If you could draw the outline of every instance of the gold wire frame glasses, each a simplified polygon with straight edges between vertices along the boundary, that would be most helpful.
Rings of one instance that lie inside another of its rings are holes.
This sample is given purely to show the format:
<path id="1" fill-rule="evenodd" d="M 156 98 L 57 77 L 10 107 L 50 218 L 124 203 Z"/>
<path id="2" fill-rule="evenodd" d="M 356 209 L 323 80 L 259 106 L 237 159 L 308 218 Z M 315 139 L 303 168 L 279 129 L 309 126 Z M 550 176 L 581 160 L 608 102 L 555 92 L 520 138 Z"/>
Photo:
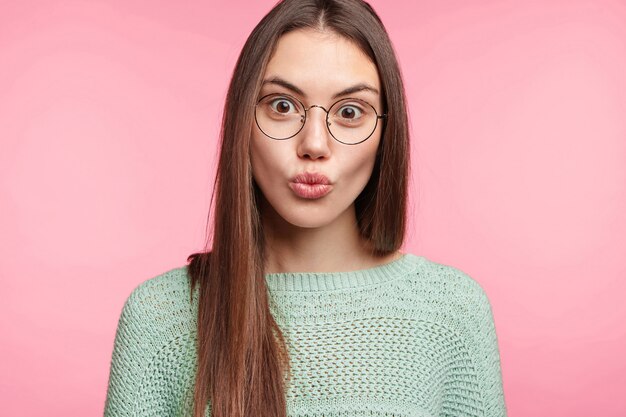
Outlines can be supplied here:
<path id="1" fill-rule="evenodd" d="M 387 118 L 387 114 L 378 114 L 373 106 L 364 100 L 356 98 L 343 98 L 332 104 L 327 111 L 323 106 L 313 104 L 306 109 L 301 101 L 290 95 L 282 93 L 273 93 L 261 97 L 255 105 L 255 122 L 262 133 L 274 140 L 284 140 L 292 138 L 300 132 L 306 123 L 308 112 L 313 107 L 321 108 L 326 114 L 326 127 L 333 138 L 339 142 L 348 145 L 354 145 L 364 142 L 373 134 L 378 124 L 378 120 Z"/>

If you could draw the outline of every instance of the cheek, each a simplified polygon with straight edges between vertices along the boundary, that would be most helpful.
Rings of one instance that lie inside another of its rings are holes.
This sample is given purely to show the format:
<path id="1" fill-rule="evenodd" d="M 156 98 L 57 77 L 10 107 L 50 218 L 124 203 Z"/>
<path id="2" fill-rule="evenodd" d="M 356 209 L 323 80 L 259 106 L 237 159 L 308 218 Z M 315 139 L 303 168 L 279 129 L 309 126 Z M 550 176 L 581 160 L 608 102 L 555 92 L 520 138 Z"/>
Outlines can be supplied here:
<path id="1" fill-rule="evenodd" d="M 264 161 L 268 159 L 267 150 L 256 134 L 252 134 L 250 142 L 250 159 L 253 170 L 253 173 L 262 169 L 265 165 Z"/>
<path id="2" fill-rule="evenodd" d="M 376 136 L 366 142 L 358 146 L 362 147 L 355 150 L 354 155 L 354 159 L 356 160 L 356 164 L 361 170 L 366 172 L 371 173 L 376 159 L 376 155 L 380 144 L 380 136 L 378 133 Z"/>
<path id="3" fill-rule="evenodd" d="M 355 150 L 346 154 L 340 164 L 340 165 L 344 167 L 342 170 L 345 184 L 349 187 L 354 189 L 359 192 L 365 187 L 371 175 L 375 162 L 377 147 L 377 143 L 369 144 L 370 146 Z"/>
<path id="4" fill-rule="evenodd" d="M 356 168 L 358 171 L 360 177 L 365 176 L 368 181 L 374 167 L 375 159 L 375 151 L 362 156 L 357 162 Z"/>
<path id="5" fill-rule="evenodd" d="M 257 135 L 253 134 L 251 138 L 250 151 L 250 158 L 252 169 L 252 174 L 258 185 L 270 185 L 270 180 L 279 174 L 279 168 L 286 159 L 285 153 L 279 143 L 269 143 L 265 138 L 261 138 Z"/>

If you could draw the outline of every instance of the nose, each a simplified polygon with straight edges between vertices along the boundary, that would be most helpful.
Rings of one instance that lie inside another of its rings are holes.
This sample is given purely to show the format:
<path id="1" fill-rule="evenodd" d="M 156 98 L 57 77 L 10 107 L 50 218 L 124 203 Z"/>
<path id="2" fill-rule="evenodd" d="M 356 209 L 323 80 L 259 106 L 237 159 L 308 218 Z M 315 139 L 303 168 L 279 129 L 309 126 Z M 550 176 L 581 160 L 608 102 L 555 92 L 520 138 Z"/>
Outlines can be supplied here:
<path id="1" fill-rule="evenodd" d="M 312 105 L 307 111 L 305 125 L 300 133 L 301 137 L 298 147 L 298 155 L 301 157 L 308 156 L 313 159 L 328 156 L 330 150 L 329 143 L 332 139 L 326 125 L 326 120 L 327 112 L 323 107 L 316 105 Z"/>

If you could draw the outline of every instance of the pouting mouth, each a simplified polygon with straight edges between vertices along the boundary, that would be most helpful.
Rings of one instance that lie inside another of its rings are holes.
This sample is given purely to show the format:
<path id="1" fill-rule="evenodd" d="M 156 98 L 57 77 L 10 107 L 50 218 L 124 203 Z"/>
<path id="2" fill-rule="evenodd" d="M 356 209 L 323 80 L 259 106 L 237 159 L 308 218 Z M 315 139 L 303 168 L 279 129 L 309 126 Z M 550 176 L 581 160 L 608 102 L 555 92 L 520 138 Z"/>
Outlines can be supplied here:
<path id="1" fill-rule="evenodd" d="M 295 183 L 313 184 L 331 184 L 328 178 L 322 174 L 318 173 L 312 173 L 307 172 L 296 175 L 291 181 Z"/>

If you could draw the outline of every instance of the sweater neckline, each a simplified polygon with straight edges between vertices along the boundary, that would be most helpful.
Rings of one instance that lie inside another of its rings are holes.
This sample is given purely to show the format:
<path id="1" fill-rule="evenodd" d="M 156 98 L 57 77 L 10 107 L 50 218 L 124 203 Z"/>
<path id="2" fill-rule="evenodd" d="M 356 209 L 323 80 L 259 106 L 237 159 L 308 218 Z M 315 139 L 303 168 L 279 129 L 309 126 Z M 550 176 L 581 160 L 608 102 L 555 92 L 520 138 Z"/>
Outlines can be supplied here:
<path id="1" fill-rule="evenodd" d="M 362 287 L 379 284 L 397 279 L 414 270 L 425 258 L 409 253 L 404 253 L 401 257 L 388 263 L 364 269 L 338 272 L 297 272 L 271 273 L 265 274 L 266 284 L 270 292 L 310 292 L 327 291 Z"/>

